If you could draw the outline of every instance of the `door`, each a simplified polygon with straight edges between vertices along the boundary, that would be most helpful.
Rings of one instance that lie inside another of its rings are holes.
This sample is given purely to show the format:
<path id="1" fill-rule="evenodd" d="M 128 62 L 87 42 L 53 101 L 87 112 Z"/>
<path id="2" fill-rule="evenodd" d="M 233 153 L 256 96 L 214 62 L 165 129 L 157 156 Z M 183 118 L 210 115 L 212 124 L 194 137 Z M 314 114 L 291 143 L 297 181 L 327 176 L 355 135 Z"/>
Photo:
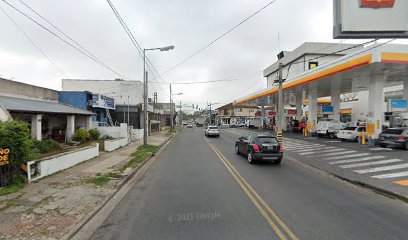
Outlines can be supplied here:
<path id="1" fill-rule="evenodd" d="M 248 140 L 247 137 L 248 137 L 248 133 L 246 133 L 240 138 L 239 143 L 239 151 L 242 153 L 246 153 L 245 150 L 244 146 L 246 141 Z"/>

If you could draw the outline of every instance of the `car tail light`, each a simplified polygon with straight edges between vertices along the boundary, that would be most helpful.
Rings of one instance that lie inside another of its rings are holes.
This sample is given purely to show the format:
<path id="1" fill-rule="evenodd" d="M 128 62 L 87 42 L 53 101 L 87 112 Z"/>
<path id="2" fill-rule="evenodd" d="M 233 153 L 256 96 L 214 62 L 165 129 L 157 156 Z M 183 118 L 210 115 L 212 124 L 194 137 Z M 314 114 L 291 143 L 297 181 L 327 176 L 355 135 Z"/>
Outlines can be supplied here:
<path id="1" fill-rule="evenodd" d="M 398 139 L 401 140 L 405 140 L 405 136 L 399 136 Z"/>
<path id="2" fill-rule="evenodd" d="M 256 144 L 255 145 L 254 143 L 253 148 L 255 152 L 260 152 L 260 147 Z"/>
<path id="3" fill-rule="evenodd" d="M 283 147 L 284 146 L 280 145 L 280 152 L 283 152 Z"/>

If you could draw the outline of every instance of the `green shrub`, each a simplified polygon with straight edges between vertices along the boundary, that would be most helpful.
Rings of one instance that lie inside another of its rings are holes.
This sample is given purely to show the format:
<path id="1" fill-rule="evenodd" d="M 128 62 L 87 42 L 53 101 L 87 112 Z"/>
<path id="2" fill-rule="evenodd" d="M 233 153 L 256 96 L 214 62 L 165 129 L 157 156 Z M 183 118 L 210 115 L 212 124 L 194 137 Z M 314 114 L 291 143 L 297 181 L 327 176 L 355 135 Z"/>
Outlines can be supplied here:
<path id="1" fill-rule="evenodd" d="M 91 135 L 91 139 L 94 140 L 98 140 L 101 134 L 99 130 L 95 128 L 96 129 L 93 129 L 89 130 L 89 134 Z"/>
<path id="2" fill-rule="evenodd" d="M 8 121 L 4 122 L 0 122 L 0 147 L 6 147 L 10 148 L 11 152 L 10 157 L 10 163 L 18 166 L 20 163 L 29 161 L 34 158 L 33 143 L 31 139 L 31 135 L 27 123 L 19 121 Z M 16 157 L 18 162 L 14 161 Z"/>
<path id="3" fill-rule="evenodd" d="M 34 141 L 34 147 L 35 151 L 39 152 L 40 153 L 47 153 L 52 151 L 59 150 L 61 149 L 60 145 L 55 140 L 49 139 L 44 139 L 46 140 L 38 141 Z"/>
<path id="4" fill-rule="evenodd" d="M 91 138 L 91 136 L 89 132 L 84 129 L 81 128 L 81 129 L 76 130 L 72 138 L 73 141 L 75 141 L 79 142 L 84 143 L 90 140 Z"/>

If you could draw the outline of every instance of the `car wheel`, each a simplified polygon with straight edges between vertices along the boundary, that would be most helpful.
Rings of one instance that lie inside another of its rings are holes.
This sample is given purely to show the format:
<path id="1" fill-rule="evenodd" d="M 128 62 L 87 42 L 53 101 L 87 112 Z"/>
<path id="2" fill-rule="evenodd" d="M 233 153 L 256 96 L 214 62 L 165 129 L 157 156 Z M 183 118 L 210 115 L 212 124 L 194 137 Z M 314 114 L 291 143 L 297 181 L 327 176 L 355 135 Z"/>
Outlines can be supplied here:
<path id="1" fill-rule="evenodd" d="M 344 142 L 347 140 L 342 138 L 340 139 L 343 143 Z"/>
<path id="2" fill-rule="evenodd" d="M 335 137 L 334 133 L 329 133 L 329 137 L 330 139 L 334 139 Z"/>
<path id="3" fill-rule="evenodd" d="M 248 162 L 251 164 L 255 163 L 254 162 L 252 154 L 253 153 L 249 151 L 247 155 Z"/>
<path id="4" fill-rule="evenodd" d="M 279 158 L 279 159 L 274 161 L 274 163 L 279 165 L 281 163 L 282 159 L 283 158 Z"/>
<path id="5" fill-rule="evenodd" d="M 385 144 L 379 143 L 379 146 L 383 148 L 386 148 L 388 146 Z"/>
<path id="6" fill-rule="evenodd" d="M 408 150 L 408 141 L 405 146 L 405 149 Z"/>
<path id="7" fill-rule="evenodd" d="M 239 149 L 238 145 L 235 145 L 235 150 L 236 154 L 240 155 Z"/>

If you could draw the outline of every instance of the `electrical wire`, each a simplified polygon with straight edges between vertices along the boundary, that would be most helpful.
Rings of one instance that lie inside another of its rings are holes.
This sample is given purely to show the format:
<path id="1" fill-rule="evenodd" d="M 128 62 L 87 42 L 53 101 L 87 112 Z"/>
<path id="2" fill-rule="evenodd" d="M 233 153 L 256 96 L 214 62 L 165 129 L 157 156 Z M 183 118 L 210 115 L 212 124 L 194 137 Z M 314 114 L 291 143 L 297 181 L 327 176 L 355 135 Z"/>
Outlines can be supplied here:
<path id="1" fill-rule="evenodd" d="M 99 60 L 94 58 L 86 53 L 76 46 L 64 39 L 60 36 L 34 19 L 13 5 L 7 1 L 5 0 L 1 0 L 10 7 L 24 16 L 45 30 L 63 42 L 76 50 L 93 61 L 97 63 L 105 68 L 109 70 L 115 74 L 121 77 L 121 78 L 125 78 L 125 77 L 104 63 L 99 61 Z"/>
<path id="2" fill-rule="evenodd" d="M 136 48 L 139 54 L 139 55 L 143 60 L 143 49 L 138 42 L 129 28 L 126 23 L 121 16 L 118 11 L 110 0 L 107 0 L 107 2 L 124 30 L 130 39 L 132 43 Z M 147 62 L 147 66 L 151 71 L 154 78 L 157 83 L 162 89 L 167 96 L 170 96 L 164 88 L 162 88 L 154 73 L 155 70 L 159 76 L 160 78 L 160 75 L 148 57 L 146 57 Z"/>
<path id="3" fill-rule="evenodd" d="M 5 10 L 1 5 L 0 8 L 1 10 L 13 24 L 30 42 L 45 58 L 49 61 L 62 76 L 66 76 L 66 75 L 56 63 L 52 60 L 48 56 L 34 41 L 17 23 Z"/>
<path id="4" fill-rule="evenodd" d="M 278 0 L 273 0 L 268 3 L 237 24 L 216 38 L 192 54 L 176 64 L 172 67 L 162 73 L 162 75 L 166 74 L 171 71 L 183 64 L 203 51 L 208 48 L 216 42 L 227 35 L 240 26 L 268 7 L 277 1 Z"/>

